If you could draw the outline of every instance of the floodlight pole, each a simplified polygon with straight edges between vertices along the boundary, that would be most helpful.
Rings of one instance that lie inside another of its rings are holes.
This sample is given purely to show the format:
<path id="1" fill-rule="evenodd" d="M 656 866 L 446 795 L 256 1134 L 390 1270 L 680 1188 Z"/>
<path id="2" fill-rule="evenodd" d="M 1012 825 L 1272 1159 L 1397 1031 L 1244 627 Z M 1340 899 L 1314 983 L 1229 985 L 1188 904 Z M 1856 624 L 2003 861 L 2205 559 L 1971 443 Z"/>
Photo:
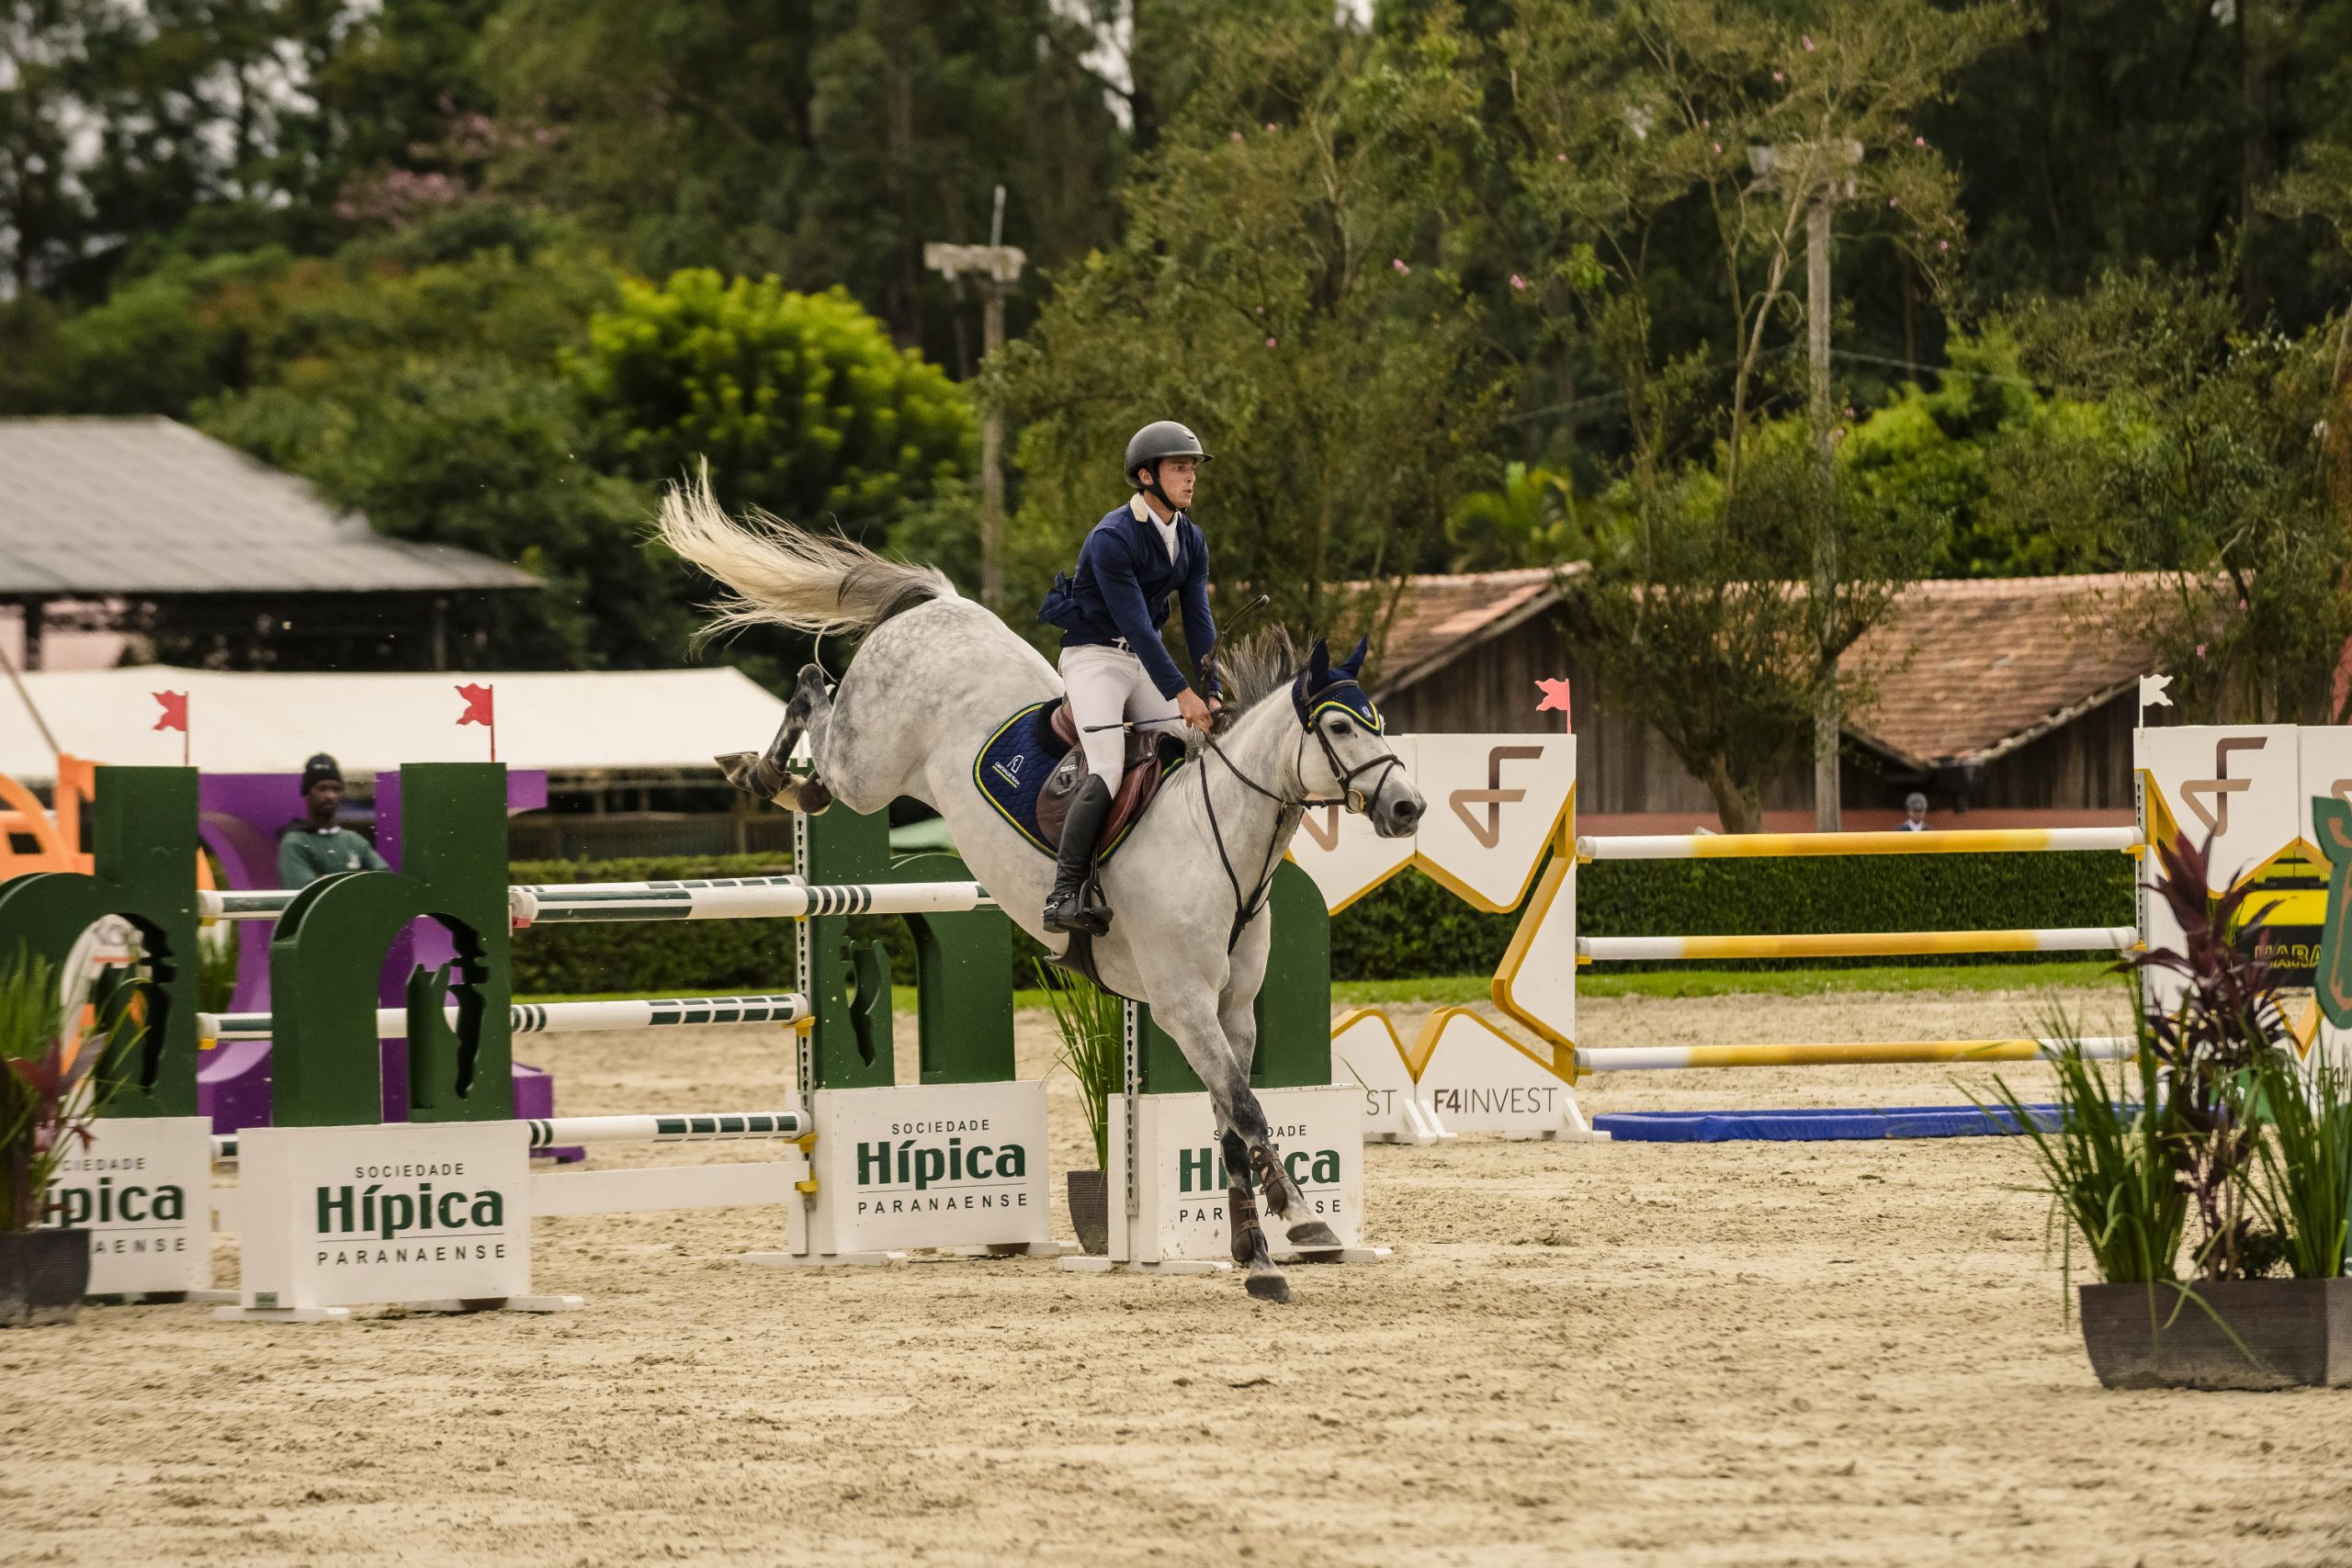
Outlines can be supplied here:
<path id="1" fill-rule="evenodd" d="M 1842 737 L 1842 715 L 1832 636 L 1838 576 L 1833 427 L 1831 407 L 1831 302 L 1829 262 L 1835 202 L 1856 194 L 1852 169 L 1861 161 L 1861 145 L 1850 141 L 1749 147 L 1750 164 L 1762 184 L 1780 184 L 1789 200 L 1806 203 L 1809 412 L 1814 450 L 1815 525 L 1812 593 L 1821 637 L 1814 716 L 1814 787 L 1816 831 L 1840 831 L 1842 810 L 1839 768 Z"/>
<path id="2" fill-rule="evenodd" d="M 1001 185 L 996 187 L 989 245 L 980 246 L 934 243 L 924 245 L 924 265 L 956 284 L 967 274 L 976 278 L 983 294 L 983 367 L 994 359 L 1003 344 L 1003 307 L 1006 291 L 1019 279 L 1025 262 L 1024 252 L 1001 243 L 1006 190 Z M 981 599 L 986 607 L 1001 614 L 1003 594 L 1004 492 L 1001 458 L 1002 418 L 997 397 L 983 385 L 981 412 Z"/>

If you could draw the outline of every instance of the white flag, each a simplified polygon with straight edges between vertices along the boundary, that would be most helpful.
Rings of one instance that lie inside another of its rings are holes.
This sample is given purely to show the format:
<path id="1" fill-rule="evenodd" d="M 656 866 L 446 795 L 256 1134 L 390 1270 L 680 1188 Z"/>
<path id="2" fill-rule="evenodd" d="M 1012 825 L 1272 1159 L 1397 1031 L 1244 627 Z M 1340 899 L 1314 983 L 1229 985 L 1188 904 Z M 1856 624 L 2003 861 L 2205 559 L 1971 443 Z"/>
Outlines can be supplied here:
<path id="1" fill-rule="evenodd" d="M 2170 706 L 2175 705 L 2165 694 L 2173 677 L 2162 674 L 2142 676 L 2139 681 L 2139 705 L 2143 709 L 2155 705 Z"/>

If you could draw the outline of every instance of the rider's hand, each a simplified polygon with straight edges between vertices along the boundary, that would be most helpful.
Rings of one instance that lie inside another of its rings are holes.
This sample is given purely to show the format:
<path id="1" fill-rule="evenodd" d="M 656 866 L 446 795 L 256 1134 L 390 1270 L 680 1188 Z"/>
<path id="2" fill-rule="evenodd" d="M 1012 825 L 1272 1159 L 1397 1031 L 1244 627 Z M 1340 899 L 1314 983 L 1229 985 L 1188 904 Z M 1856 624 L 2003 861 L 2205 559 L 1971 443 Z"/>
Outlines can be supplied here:
<path id="1" fill-rule="evenodd" d="M 1182 721 L 1204 733 L 1210 730 L 1213 721 L 1213 709 L 1192 689 L 1188 687 L 1179 693 L 1175 700 Z"/>

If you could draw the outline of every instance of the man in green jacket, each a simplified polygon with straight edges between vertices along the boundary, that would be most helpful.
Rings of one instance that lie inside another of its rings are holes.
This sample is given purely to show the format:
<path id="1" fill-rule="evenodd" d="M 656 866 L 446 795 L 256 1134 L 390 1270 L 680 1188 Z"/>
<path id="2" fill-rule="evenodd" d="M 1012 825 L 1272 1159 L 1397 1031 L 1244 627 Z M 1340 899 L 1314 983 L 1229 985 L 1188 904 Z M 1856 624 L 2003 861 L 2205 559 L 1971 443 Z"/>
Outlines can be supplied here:
<path id="1" fill-rule="evenodd" d="M 278 853 L 280 886 L 296 890 L 326 874 L 353 870 L 389 870 L 389 865 L 364 836 L 337 825 L 335 818 L 344 795 L 344 782 L 334 757 L 323 753 L 312 756 L 304 766 L 301 784 L 307 818 L 290 822 L 280 832 Z"/>

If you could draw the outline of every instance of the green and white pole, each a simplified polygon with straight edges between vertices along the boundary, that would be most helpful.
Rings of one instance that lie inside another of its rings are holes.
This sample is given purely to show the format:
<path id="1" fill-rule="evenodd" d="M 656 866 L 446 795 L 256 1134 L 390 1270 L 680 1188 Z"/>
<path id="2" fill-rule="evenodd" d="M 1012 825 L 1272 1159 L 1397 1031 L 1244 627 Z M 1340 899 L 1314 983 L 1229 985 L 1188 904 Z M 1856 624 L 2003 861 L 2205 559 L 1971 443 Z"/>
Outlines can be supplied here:
<path id="1" fill-rule="evenodd" d="M 676 998 L 628 998 L 597 1001 L 510 1005 L 509 1026 L 514 1033 L 565 1033 L 673 1027 L 695 1028 L 797 1022 L 809 1015 L 806 996 L 800 992 Z M 271 1013 L 198 1014 L 198 1034 L 205 1041 L 272 1038 Z M 399 1038 L 410 1033 L 405 1009 L 381 1008 L 375 1012 L 378 1038 Z M 443 1016 L 455 1027 L 457 1011 L 450 1007 Z"/>

